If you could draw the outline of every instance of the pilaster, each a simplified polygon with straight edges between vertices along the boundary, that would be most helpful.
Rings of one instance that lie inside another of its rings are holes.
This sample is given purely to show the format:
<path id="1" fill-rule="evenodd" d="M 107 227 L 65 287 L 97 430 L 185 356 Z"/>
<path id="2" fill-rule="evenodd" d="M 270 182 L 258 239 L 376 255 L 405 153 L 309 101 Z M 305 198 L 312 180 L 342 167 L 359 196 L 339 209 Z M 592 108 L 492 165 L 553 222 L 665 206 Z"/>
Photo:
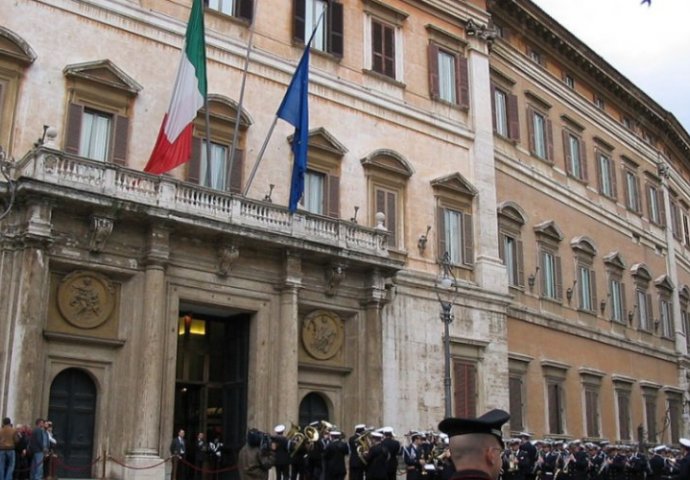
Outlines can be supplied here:
<path id="1" fill-rule="evenodd" d="M 364 381 L 360 388 L 364 395 L 358 409 L 358 420 L 370 425 L 381 425 L 383 421 L 383 346 L 382 309 L 386 302 L 387 296 L 383 275 L 378 269 L 374 269 L 368 275 L 366 289 L 366 297 L 363 303 L 365 309 L 364 324 L 360 331 L 360 338 L 359 345 L 363 345 L 363 350 L 361 358 L 366 359 L 359 363 L 360 374 Z"/>

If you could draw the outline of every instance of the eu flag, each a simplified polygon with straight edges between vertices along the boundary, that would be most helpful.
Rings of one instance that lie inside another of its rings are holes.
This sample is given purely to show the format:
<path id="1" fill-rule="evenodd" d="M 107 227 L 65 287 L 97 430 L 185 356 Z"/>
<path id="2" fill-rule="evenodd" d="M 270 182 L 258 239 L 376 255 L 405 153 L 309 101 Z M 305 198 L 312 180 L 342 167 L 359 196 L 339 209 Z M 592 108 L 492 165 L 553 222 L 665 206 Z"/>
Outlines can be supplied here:
<path id="1" fill-rule="evenodd" d="M 289 207 L 289 212 L 294 213 L 304 190 L 304 178 L 307 167 L 308 137 L 309 116 L 308 111 L 308 76 L 309 72 L 310 38 L 277 113 L 277 117 L 286 121 L 295 127 L 295 131 L 292 144 L 292 149 L 294 156 L 294 163 L 292 173 Z"/>

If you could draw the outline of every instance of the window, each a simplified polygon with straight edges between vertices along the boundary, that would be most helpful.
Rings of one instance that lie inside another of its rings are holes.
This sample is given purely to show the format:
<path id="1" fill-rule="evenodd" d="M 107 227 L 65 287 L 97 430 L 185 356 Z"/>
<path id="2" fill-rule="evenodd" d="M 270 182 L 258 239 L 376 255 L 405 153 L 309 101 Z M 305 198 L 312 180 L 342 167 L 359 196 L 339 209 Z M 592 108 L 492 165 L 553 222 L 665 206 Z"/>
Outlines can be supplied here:
<path id="1" fill-rule="evenodd" d="M 605 103 L 604 99 L 600 96 L 595 94 L 593 98 L 593 102 L 596 107 L 597 108 L 601 110 L 605 110 Z"/>
<path id="2" fill-rule="evenodd" d="M 670 203 L 671 213 L 671 225 L 673 237 L 678 241 L 682 241 L 681 217 L 680 210 L 677 199 L 675 197 L 671 199 Z"/>
<path id="3" fill-rule="evenodd" d="M 596 304 L 596 292 L 594 272 L 589 266 L 579 264 L 578 269 L 579 296 L 580 300 L 579 308 L 584 311 L 595 312 Z"/>
<path id="4" fill-rule="evenodd" d="M 206 111 L 204 107 L 199 111 L 193 125 L 192 151 L 190 160 L 186 165 L 186 181 L 217 190 L 238 193 L 242 191 L 242 178 L 244 163 L 244 148 L 246 133 L 251 121 L 245 112 L 241 112 L 238 136 L 238 144 L 234 151 L 234 159 L 230 162 L 230 156 L 232 152 L 232 141 L 238 107 L 236 103 L 227 97 L 210 93 L 208 97 L 210 142 L 206 137 Z"/>
<path id="5" fill-rule="evenodd" d="M 436 193 L 437 201 L 437 239 L 438 243 L 437 257 L 442 258 L 445 252 L 448 252 L 452 263 L 459 266 L 472 266 L 474 262 L 474 249 L 472 203 L 477 191 L 461 174 L 456 173 L 448 176 L 433 180 L 431 183 Z"/>
<path id="6" fill-rule="evenodd" d="M 134 99 L 142 87 L 109 60 L 102 60 L 67 66 L 64 70 L 69 94 L 65 124 L 64 151 L 95 160 L 125 165 L 127 161 L 129 130 L 129 121 Z"/>
<path id="7" fill-rule="evenodd" d="M 296 42 L 303 44 L 309 39 L 321 16 L 325 15 L 318 25 L 312 44 L 313 49 L 332 54 L 338 57 L 342 57 L 344 49 L 344 39 L 343 8 L 341 3 L 331 0 L 293 0 L 293 37 Z"/>
<path id="8" fill-rule="evenodd" d="M 206 8 L 228 15 L 240 18 L 245 20 L 251 23 L 253 16 L 253 0 L 205 0 Z"/>
<path id="9" fill-rule="evenodd" d="M 403 60 L 402 25 L 408 14 L 403 11 L 385 4 L 376 0 L 364 0 L 364 9 L 366 14 L 364 34 L 364 59 L 365 71 L 370 71 L 399 82 L 403 81 Z"/>
<path id="10" fill-rule="evenodd" d="M 511 140 L 519 140 L 518 104 L 516 95 L 510 94 L 506 91 L 491 84 L 493 115 L 493 125 L 495 133 Z"/>
<path id="11" fill-rule="evenodd" d="M 395 27 L 378 20 L 372 19 L 371 23 L 372 37 L 372 61 L 371 68 L 373 71 L 392 78 L 396 78 L 395 47 Z"/>
<path id="12" fill-rule="evenodd" d="M 649 283 L 652 277 L 646 266 L 642 264 L 636 264 L 630 269 L 635 283 L 635 292 L 636 300 L 635 308 L 637 311 L 638 328 L 641 330 L 651 332 L 653 316 L 651 300 L 651 296 L 648 292 Z"/>
<path id="13" fill-rule="evenodd" d="M 467 60 L 459 53 L 439 46 L 432 42 L 429 46 L 429 71 L 430 93 L 432 99 L 437 99 L 464 107 L 469 107 L 469 89 Z"/>
<path id="14" fill-rule="evenodd" d="M 621 117 L 621 122 L 624 126 L 626 128 L 629 130 L 633 131 L 635 127 L 635 122 L 631 118 L 626 115 L 625 115 Z"/>
<path id="15" fill-rule="evenodd" d="M 652 443 L 657 443 L 657 424 L 656 420 L 657 400 L 657 389 L 643 388 L 644 408 L 646 424 L 647 438 L 647 442 Z"/>
<path id="16" fill-rule="evenodd" d="M 583 143 L 580 137 L 568 130 L 563 130 L 563 139 L 565 151 L 565 156 L 566 170 L 569 175 L 575 178 L 583 181 L 587 180 L 587 170 L 586 161 L 584 153 Z"/>
<path id="17" fill-rule="evenodd" d="M 539 257 L 539 272 L 541 283 L 541 297 L 552 300 L 561 301 L 562 297 L 562 282 L 561 259 L 558 253 L 558 246 L 563 237 L 562 234 L 553 221 L 538 224 L 534 229 L 537 237 Z"/>
<path id="18" fill-rule="evenodd" d="M 514 431 L 521 431 L 524 429 L 523 414 L 523 400 L 524 396 L 523 392 L 524 388 L 523 383 L 523 376 L 510 374 L 509 377 L 509 405 L 511 414 L 510 417 L 510 429 Z"/>
<path id="19" fill-rule="evenodd" d="M 551 122 L 544 113 L 529 107 L 527 111 L 529 138 L 529 145 L 531 153 L 541 159 L 551 161 L 553 160 L 553 138 Z"/>
<path id="20" fill-rule="evenodd" d="M 668 393 L 668 414 L 670 430 L 670 443 L 676 444 L 679 442 L 682 423 L 682 395 L 673 393 Z"/>
<path id="21" fill-rule="evenodd" d="M 683 233 L 684 243 L 686 247 L 690 247 L 690 219 L 686 211 L 684 211 L 682 215 Z"/>
<path id="22" fill-rule="evenodd" d="M 576 88 L 575 87 L 575 80 L 573 76 L 567 73 L 565 74 L 564 75 L 563 80 L 566 86 L 572 89 Z"/>
<path id="23" fill-rule="evenodd" d="M 549 434 L 564 434 L 564 393 L 563 384 L 561 381 L 551 380 L 547 382 L 547 394 L 548 422 Z"/>
<path id="24" fill-rule="evenodd" d="M 326 174 L 316 171 L 309 170 L 305 173 L 304 190 L 302 201 L 303 208 L 309 212 L 319 214 L 324 214 L 325 200 L 324 192 L 326 181 Z"/>
<path id="25" fill-rule="evenodd" d="M 674 322 L 672 306 L 672 296 L 674 287 L 668 275 L 664 275 L 654 281 L 659 297 L 659 319 L 660 335 L 664 338 L 669 339 L 673 339 L 674 335 Z"/>
<path id="26" fill-rule="evenodd" d="M 598 185 L 600 194 L 612 199 L 616 199 L 617 195 L 615 169 L 611 157 L 597 150 L 597 160 L 599 185 Z"/>
<path id="27" fill-rule="evenodd" d="M 538 64 L 543 66 L 544 64 L 544 59 L 542 53 L 537 50 L 533 48 L 528 48 L 528 57 L 534 62 Z"/>
<path id="28" fill-rule="evenodd" d="M 305 174 L 305 186 L 300 206 L 308 212 L 336 218 L 340 217 L 340 166 L 343 156 L 348 150 L 323 128 L 317 128 L 309 132 L 308 168 Z M 293 142 L 293 135 L 287 138 L 289 142 Z"/>
<path id="29" fill-rule="evenodd" d="M 523 243 L 521 239 L 521 230 L 526 221 L 525 215 L 520 207 L 512 202 L 507 202 L 499 206 L 498 212 L 499 248 L 499 256 L 506 267 L 509 286 L 521 288 L 525 286 L 524 277 Z"/>
<path id="30" fill-rule="evenodd" d="M 477 365 L 473 362 L 465 360 L 453 359 L 453 374 L 454 410 L 455 416 L 467 418 L 475 418 L 476 414 L 477 380 Z"/>
<path id="31" fill-rule="evenodd" d="M 665 211 L 663 207 L 663 198 L 660 189 L 655 185 L 651 184 L 647 184 L 647 197 L 648 217 L 651 222 L 657 225 L 665 225 L 664 221 Z"/>
<path id="32" fill-rule="evenodd" d="M 631 440 L 631 423 L 630 400 L 630 385 L 622 388 L 616 388 L 615 392 L 616 394 L 616 399 L 618 427 L 618 434 L 619 440 L 625 441 L 626 440 Z"/>
<path id="33" fill-rule="evenodd" d="M 690 288 L 686 285 L 684 285 L 679 292 L 680 313 L 681 319 L 680 317 L 682 331 L 685 336 L 687 351 L 690 351 L 690 324 L 687 322 L 690 322 L 690 316 L 688 313 L 688 308 L 690 304 Z"/>
<path id="34" fill-rule="evenodd" d="M 625 300 L 624 293 L 625 291 L 623 285 L 619 279 L 613 278 L 610 281 L 610 296 L 611 308 L 610 319 L 621 324 L 625 322 Z"/>
<path id="35" fill-rule="evenodd" d="M 639 179 L 635 171 L 632 168 L 626 167 L 624 169 L 626 204 L 627 209 L 635 213 L 641 213 L 640 190 Z"/>
<path id="36" fill-rule="evenodd" d="M 524 286 L 524 266 L 522 242 L 516 238 L 507 234 L 504 234 L 502 243 L 503 251 L 503 261 L 506 266 L 508 275 L 509 283 L 512 286 Z"/>
<path id="37" fill-rule="evenodd" d="M 406 159 L 396 152 L 391 150 L 377 150 L 366 157 L 361 161 L 368 179 L 371 204 L 374 210 L 370 212 L 370 218 L 373 225 L 377 212 L 383 212 L 385 216 L 384 225 L 389 232 L 388 241 L 389 248 L 404 250 L 404 202 L 406 186 L 413 171 Z"/>
<path id="38" fill-rule="evenodd" d="M 601 436 L 601 431 L 600 426 L 601 422 L 600 417 L 600 398 L 601 382 L 603 374 L 597 371 L 591 371 L 588 369 L 582 369 L 580 374 L 583 388 L 584 404 L 584 411 L 586 434 L 587 437 L 597 438 Z"/>

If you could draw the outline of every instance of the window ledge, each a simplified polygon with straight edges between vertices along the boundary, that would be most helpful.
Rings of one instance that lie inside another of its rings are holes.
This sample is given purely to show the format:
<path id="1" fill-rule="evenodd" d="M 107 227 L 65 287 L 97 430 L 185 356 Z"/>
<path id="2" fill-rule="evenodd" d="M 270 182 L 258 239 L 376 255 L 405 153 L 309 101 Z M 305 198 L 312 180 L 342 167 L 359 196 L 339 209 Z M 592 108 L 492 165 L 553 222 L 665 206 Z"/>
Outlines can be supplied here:
<path id="1" fill-rule="evenodd" d="M 505 136 L 499 133 L 494 130 L 494 136 L 508 143 L 510 143 L 514 145 L 518 145 L 519 143 L 519 139 L 513 139 Z"/>
<path id="2" fill-rule="evenodd" d="M 449 107 L 459 111 L 468 112 L 469 110 L 469 106 L 465 105 L 461 105 L 457 103 L 452 102 L 439 98 L 441 97 L 435 96 L 431 96 L 431 100 L 438 103 Z"/>
<path id="3" fill-rule="evenodd" d="M 381 73 L 368 69 L 362 69 L 363 73 L 366 75 L 371 76 L 379 80 L 389 83 L 402 89 L 406 89 L 406 84 L 393 78 Z"/>
<path id="4" fill-rule="evenodd" d="M 554 161 L 547 158 L 545 158 L 538 156 L 535 152 L 531 151 L 530 150 L 530 155 L 541 162 L 551 166 L 553 166 L 555 165 Z"/>
<path id="5" fill-rule="evenodd" d="M 241 26 L 248 27 L 251 25 L 251 21 L 247 19 L 224 13 L 214 9 L 207 7 L 205 7 L 203 12 L 211 15 L 231 22 Z"/>
<path id="6" fill-rule="evenodd" d="M 577 182 L 585 186 L 586 186 L 589 184 L 588 180 L 582 179 L 571 174 L 567 174 L 567 176 L 568 178 Z"/>

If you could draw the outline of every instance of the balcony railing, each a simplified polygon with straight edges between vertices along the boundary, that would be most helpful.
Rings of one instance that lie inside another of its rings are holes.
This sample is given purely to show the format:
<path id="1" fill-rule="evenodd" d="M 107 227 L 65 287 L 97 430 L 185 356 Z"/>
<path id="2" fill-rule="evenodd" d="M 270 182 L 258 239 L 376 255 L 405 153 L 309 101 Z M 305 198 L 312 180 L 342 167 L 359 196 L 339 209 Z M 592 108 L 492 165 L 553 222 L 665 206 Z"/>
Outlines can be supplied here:
<path id="1" fill-rule="evenodd" d="M 15 167 L 15 179 L 27 178 L 61 187 L 127 201 L 146 206 L 160 208 L 197 217 L 228 223 L 234 226 L 245 227 L 251 231 L 283 235 L 287 237 L 303 239 L 320 244 L 351 250 L 380 257 L 388 257 L 387 242 L 387 232 L 380 221 L 376 229 L 345 221 L 302 212 L 292 214 L 284 207 L 183 182 L 169 177 L 152 175 L 111 164 L 99 162 L 67 154 L 57 150 L 41 147 L 27 154 Z"/>

